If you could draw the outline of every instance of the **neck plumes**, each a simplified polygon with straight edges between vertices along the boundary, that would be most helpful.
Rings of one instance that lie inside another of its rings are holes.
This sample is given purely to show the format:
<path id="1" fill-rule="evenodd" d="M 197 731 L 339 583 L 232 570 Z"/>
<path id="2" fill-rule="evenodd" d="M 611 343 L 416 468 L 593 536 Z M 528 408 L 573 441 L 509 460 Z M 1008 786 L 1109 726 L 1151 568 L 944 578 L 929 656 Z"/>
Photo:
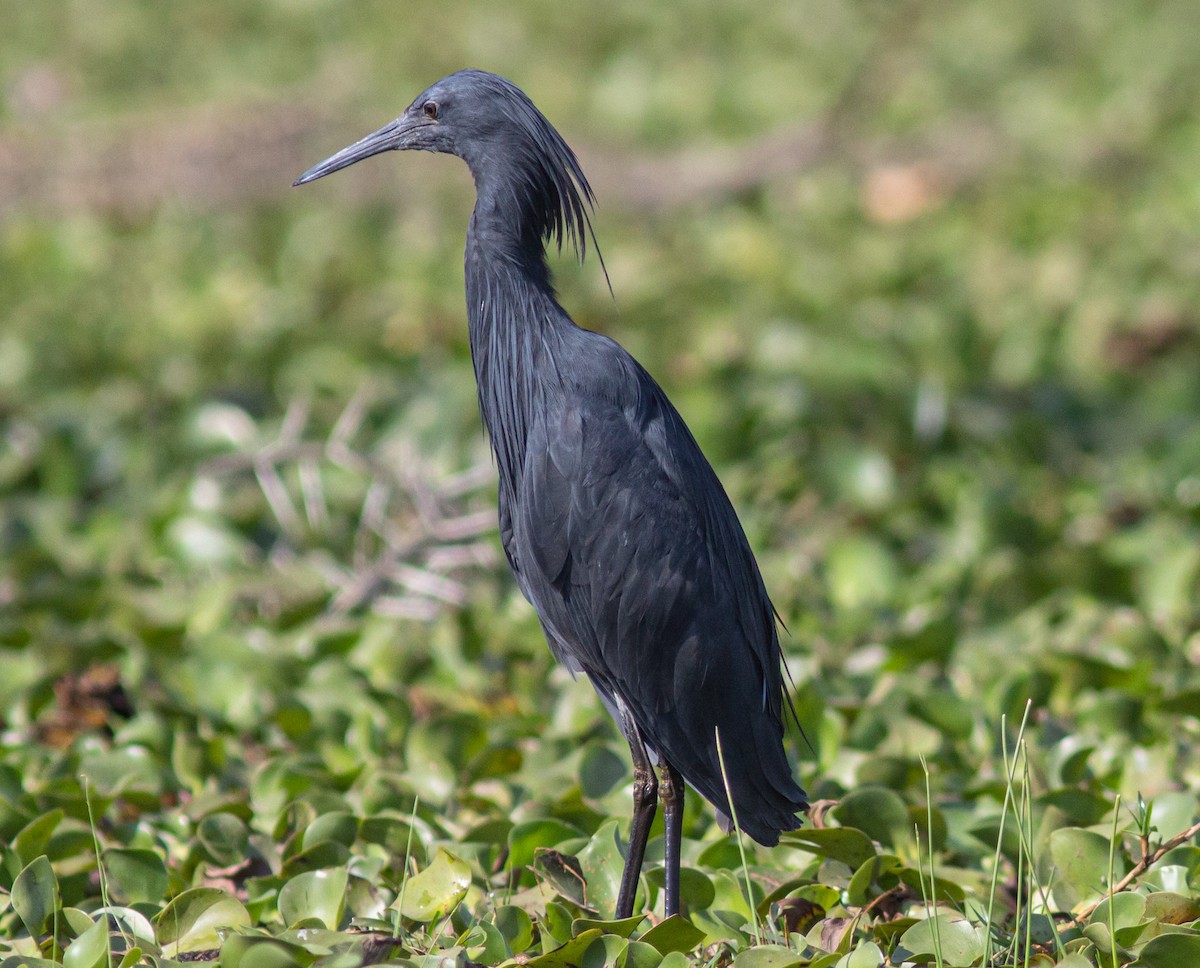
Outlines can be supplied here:
<path id="1" fill-rule="evenodd" d="M 497 460 L 502 486 L 515 490 L 523 468 L 531 414 L 547 390 L 547 382 L 555 374 L 546 354 L 555 328 L 569 322 L 555 300 L 540 235 L 534 234 L 520 209 L 519 195 L 492 192 L 482 185 L 468 231 L 465 262 L 465 276 L 470 344 L 477 380 L 480 408 Z"/>

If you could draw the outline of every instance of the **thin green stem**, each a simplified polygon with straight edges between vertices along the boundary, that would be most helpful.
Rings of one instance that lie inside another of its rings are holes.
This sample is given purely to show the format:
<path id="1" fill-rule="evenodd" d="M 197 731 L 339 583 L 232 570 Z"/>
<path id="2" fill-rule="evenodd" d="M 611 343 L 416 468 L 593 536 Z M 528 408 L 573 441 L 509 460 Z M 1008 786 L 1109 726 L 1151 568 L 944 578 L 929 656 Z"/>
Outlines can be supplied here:
<path id="1" fill-rule="evenodd" d="M 737 815 L 728 778 L 718 726 L 715 730 L 715 739 L 722 779 L 730 809 L 730 814 L 740 854 L 743 873 L 745 881 L 748 905 L 752 916 L 756 946 L 762 944 L 761 930 L 748 865 L 742 834 Z"/>

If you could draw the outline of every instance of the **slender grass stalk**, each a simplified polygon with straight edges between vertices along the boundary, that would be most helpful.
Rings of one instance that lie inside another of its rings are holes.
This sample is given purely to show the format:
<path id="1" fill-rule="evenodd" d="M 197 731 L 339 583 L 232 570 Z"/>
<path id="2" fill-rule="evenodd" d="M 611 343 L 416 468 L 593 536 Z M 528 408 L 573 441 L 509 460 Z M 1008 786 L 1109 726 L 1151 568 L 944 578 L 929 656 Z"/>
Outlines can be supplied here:
<path id="1" fill-rule="evenodd" d="M 106 909 L 111 906 L 107 874 L 104 867 L 96 820 L 91 798 L 89 781 L 87 775 L 81 773 L 79 777 L 88 814 L 89 830 L 92 836 L 94 853 L 96 858 L 99 887 L 102 905 Z M 131 945 L 131 941 L 122 922 L 118 918 L 113 918 L 126 944 L 127 951 Z M 106 960 L 107 968 L 112 968 L 113 962 L 111 944 L 106 944 Z M 107 925 L 110 916 L 106 913 L 102 915 Z"/>
<path id="2" fill-rule="evenodd" d="M 941 941 L 940 936 L 940 928 L 937 918 L 937 895 L 936 866 L 933 845 L 932 799 L 930 777 L 927 762 L 923 754 L 919 758 L 924 774 L 927 804 L 926 814 L 927 826 L 927 839 L 929 862 L 930 892 L 932 896 L 934 917 L 933 925 L 935 944 L 935 956 L 940 960 Z M 918 833 L 917 839 L 918 857 L 920 857 L 920 838 Z"/>
<path id="3" fill-rule="evenodd" d="M 935 904 L 931 901 L 930 892 L 926 886 L 922 854 L 919 848 L 920 838 L 919 826 L 914 823 L 914 832 L 918 845 L 917 855 L 918 873 L 923 902 L 933 938 L 935 962 L 937 968 L 944 968 L 944 963 L 940 935 L 940 927 L 937 920 L 937 914 Z M 937 890 L 931 882 L 930 889 Z"/>
<path id="4" fill-rule="evenodd" d="M 1021 822 L 1019 826 L 1022 846 L 1021 851 L 1026 860 L 1027 875 L 1024 964 L 1028 964 L 1032 955 L 1033 918 L 1035 911 L 1035 900 L 1034 887 L 1039 882 L 1032 847 L 1033 834 L 1032 788 L 1027 741 L 1021 740 L 1020 753 L 1022 768 L 1021 811 Z"/>
<path id="5" fill-rule="evenodd" d="M 415 820 L 419 804 L 419 795 L 414 794 L 414 802 L 411 815 L 403 865 L 404 879 L 401 884 L 400 894 L 396 902 L 393 923 L 393 938 L 399 938 L 402 915 L 400 910 L 403 906 L 409 873 L 409 866 L 411 858 L 411 847 Z"/>
<path id="6" fill-rule="evenodd" d="M 1112 830 L 1112 835 L 1110 840 L 1108 866 L 1108 887 L 1110 892 L 1116 882 L 1115 873 L 1115 855 L 1120 811 L 1122 799 L 1118 792 L 1115 803 Z M 1107 915 L 1108 926 L 1110 937 L 1110 951 L 1112 968 L 1117 968 L 1117 948 L 1115 938 L 1115 905 L 1114 900 L 1116 895 L 1112 894 L 1109 898 L 1109 905 Z"/>
<path id="7" fill-rule="evenodd" d="M 1013 798 L 1013 783 L 1016 766 L 1016 760 L 1009 764 L 1007 740 L 1007 715 L 1001 715 L 1001 730 L 1002 752 L 1006 777 L 1005 793 L 993 861 L 993 867 L 985 925 L 985 948 L 982 963 L 988 964 L 992 955 L 992 950 L 994 906 L 997 893 L 1003 838 L 1009 808 Z M 1023 739 L 1032 705 L 1031 698 L 1026 703 L 1017 738 L 1018 745 Z"/>
<path id="8" fill-rule="evenodd" d="M 1024 812 L 1025 820 L 1021 827 L 1022 844 L 1028 855 L 1030 875 L 1032 879 L 1032 886 L 1030 892 L 1030 904 L 1032 904 L 1035 887 L 1043 909 L 1047 913 L 1052 910 L 1048 884 L 1043 886 L 1034 856 L 1033 842 L 1032 781 L 1027 741 L 1022 738 L 1021 747 L 1023 758 Z M 1053 933 L 1058 959 L 1066 958 L 1066 952 L 1056 929 Z"/>
<path id="9" fill-rule="evenodd" d="M 762 942 L 761 929 L 751 881 L 741 828 L 738 820 L 727 773 L 718 726 L 714 729 L 716 746 L 722 779 L 730 809 L 730 816 L 733 825 L 741 859 L 742 869 L 746 887 L 747 898 L 753 921 L 755 944 L 761 946 Z"/>

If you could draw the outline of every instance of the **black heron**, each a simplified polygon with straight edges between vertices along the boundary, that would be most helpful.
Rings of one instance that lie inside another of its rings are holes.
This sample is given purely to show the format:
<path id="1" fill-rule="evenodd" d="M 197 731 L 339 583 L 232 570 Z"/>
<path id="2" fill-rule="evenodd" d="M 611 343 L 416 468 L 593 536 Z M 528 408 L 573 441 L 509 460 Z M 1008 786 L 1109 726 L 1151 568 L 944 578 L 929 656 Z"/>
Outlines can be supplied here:
<path id="1" fill-rule="evenodd" d="M 557 301 L 546 259 L 546 244 L 569 241 L 583 258 L 594 195 L 571 149 L 521 89 L 495 74 L 464 69 L 422 92 L 399 118 L 312 168 L 295 182 L 302 185 L 386 150 L 423 150 L 458 155 L 470 168 L 478 195 L 466 236 L 465 273 L 469 335 L 481 410 L 498 466 L 500 534 L 509 565 L 523 594 L 534 605 L 555 658 L 587 676 L 628 740 L 634 765 L 634 810 L 615 915 L 630 917 L 649 832 L 661 793 L 665 823 L 665 912 L 677 914 L 684 779 L 714 806 L 727 830 L 730 816 L 759 844 L 775 845 L 781 831 L 796 829 L 808 800 L 793 776 L 783 748 L 785 693 L 776 615 L 747 539 L 726 493 L 683 420 L 652 377 L 616 341 L 577 326 Z"/>

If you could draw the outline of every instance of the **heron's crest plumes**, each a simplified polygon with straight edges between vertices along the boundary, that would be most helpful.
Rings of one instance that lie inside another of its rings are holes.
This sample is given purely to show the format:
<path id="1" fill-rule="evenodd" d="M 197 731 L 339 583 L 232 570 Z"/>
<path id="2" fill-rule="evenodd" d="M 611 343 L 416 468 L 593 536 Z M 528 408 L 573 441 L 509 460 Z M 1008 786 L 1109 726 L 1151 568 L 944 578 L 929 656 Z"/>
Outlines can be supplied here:
<path id="1" fill-rule="evenodd" d="M 487 107 L 494 113 L 493 135 L 510 149 L 511 183 L 524 213 L 542 241 L 553 244 L 561 251 L 565 243 L 570 245 L 581 260 L 585 257 L 588 237 L 596 245 L 590 217 L 594 202 L 593 192 L 572 149 L 524 92 L 505 78 L 474 69 L 461 71 L 445 80 L 463 82 L 486 96 Z"/>

